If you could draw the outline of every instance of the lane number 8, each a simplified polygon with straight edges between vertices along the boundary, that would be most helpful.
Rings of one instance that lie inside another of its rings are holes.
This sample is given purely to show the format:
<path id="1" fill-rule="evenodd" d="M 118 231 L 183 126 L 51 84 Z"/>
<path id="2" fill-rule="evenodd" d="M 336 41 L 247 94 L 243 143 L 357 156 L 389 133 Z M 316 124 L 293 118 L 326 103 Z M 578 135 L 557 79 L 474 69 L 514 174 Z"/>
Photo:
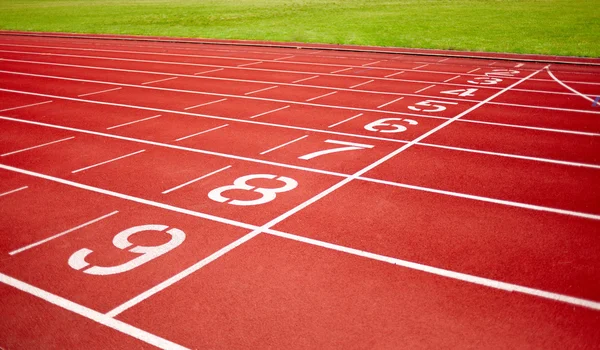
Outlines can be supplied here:
<path id="1" fill-rule="evenodd" d="M 252 174 L 250 175 L 242 176 L 234 181 L 233 185 L 224 186 L 214 189 L 207 194 L 209 198 L 217 202 L 240 206 L 248 206 L 264 204 L 269 202 L 275 199 L 278 193 L 286 192 L 294 189 L 298 185 L 297 181 L 288 177 L 266 174 Z M 253 200 L 241 200 L 233 199 L 223 196 L 222 193 L 230 190 L 243 190 L 256 192 L 262 195 L 260 198 Z M 282 182 L 286 185 L 276 188 L 263 188 L 250 185 L 246 182 L 254 179 L 268 179 Z"/>

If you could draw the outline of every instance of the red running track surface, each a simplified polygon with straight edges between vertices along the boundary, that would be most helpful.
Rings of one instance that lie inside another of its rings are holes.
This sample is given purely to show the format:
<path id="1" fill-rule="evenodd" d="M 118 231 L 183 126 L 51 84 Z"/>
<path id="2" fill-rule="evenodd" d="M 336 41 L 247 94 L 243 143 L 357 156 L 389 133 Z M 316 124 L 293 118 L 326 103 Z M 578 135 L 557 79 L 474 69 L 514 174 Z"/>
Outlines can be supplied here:
<path id="1" fill-rule="evenodd" d="M 0 347 L 6 349 L 55 348 L 256 348 L 321 349 L 482 348 L 589 349 L 600 345 L 600 238 L 600 109 L 593 102 L 600 93 L 600 69 L 597 60 L 532 56 L 453 53 L 449 52 L 291 44 L 129 37 L 0 32 L 0 206 L 0 255 Z"/>

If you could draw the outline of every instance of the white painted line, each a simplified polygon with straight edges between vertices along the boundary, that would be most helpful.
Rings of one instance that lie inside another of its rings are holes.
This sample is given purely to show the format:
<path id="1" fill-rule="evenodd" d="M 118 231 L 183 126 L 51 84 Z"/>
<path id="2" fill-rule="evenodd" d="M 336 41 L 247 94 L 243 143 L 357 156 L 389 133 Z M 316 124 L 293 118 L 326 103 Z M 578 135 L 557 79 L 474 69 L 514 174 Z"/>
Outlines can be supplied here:
<path id="1" fill-rule="evenodd" d="M 292 56 L 287 56 L 279 58 L 273 59 L 273 61 L 277 61 L 284 60 L 291 58 L 296 57 L 295 55 L 290 55 Z"/>
<path id="2" fill-rule="evenodd" d="M 545 128 L 539 127 L 525 126 L 509 124 L 491 122 L 474 120 L 470 120 L 464 119 L 463 122 L 480 124 L 487 125 L 500 126 L 520 129 L 533 130 L 552 132 L 570 134 L 575 135 L 588 136 L 592 136 L 596 137 L 600 136 L 600 133 L 586 132 L 568 130 Z"/>
<path id="3" fill-rule="evenodd" d="M 208 105 L 221 102 L 227 100 L 227 98 L 223 98 L 223 99 L 218 100 L 205 103 L 197 105 L 192 106 L 190 107 L 184 108 L 184 110 L 188 110 L 193 109 L 199 107 Z"/>
<path id="4" fill-rule="evenodd" d="M 460 75 L 457 75 L 457 76 L 450 78 L 444 81 L 444 83 L 450 82 L 451 81 L 455 79 L 460 77 Z"/>
<path id="5" fill-rule="evenodd" d="M 13 190 L 8 191 L 0 194 L 0 197 L 14 193 L 28 188 L 28 186 L 24 186 Z"/>
<path id="6" fill-rule="evenodd" d="M 350 88 L 350 89 L 360 86 L 373 82 L 375 80 L 370 80 L 368 81 L 354 85 L 348 88 Z"/>
<path id="7" fill-rule="evenodd" d="M 444 62 L 445 61 L 450 59 L 448 58 L 444 58 L 446 59 L 443 59 L 437 62 L 438 63 Z"/>
<path id="8" fill-rule="evenodd" d="M 356 115 L 349 118 L 336 123 L 329 126 L 327 127 L 330 128 L 334 127 L 351 120 L 356 118 L 364 114 L 362 113 L 360 113 Z"/>
<path id="9" fill-rule="evenodd" d="M 94 219 L 72 228 L 52 236 L 39 241 L 28 245 L 10 252 L 9 253 L 11 256 L 22 252 L 32 248 L 48 242 L 62 236 L 77 230 L 95 223 L 118 213 L 118 211 L 114 211 L 110 213 Z"/>
<path id="10" fill-rule="evenodd" d="M 393 77 L 394 76 L 404 73 L 404 71 L 398 71 L 400 72 L 396 72 L 385 76 L 385 78 Z"/>
<path id="11" fill-rule="evenodd" d="M 427 66 L 430 64 L 426 64 L 413 68 L 413 70 L 416 70 Z"/>
<path id="12" fill-rule="evenodd" d="M 245 64 L 237 65 L 237 67 L 243 67 L 253 65 L 259 64 L 264 62 L 262 61 L 258 61 L 260 62 L 253 62 Z"/>
<path id="13" fill-rule="evenodd" d="M 180 350 L 186 350 L 187 348 L 153 334 L 140 329 L 123 322 L 110 317 L 91 309 L 58 296 L 4 274 L 0 272 L 0 282 L 13 287 L 24 292 L 37 297 L 59 307 L 79 315 L 122 333 L 133 337 L 153 346 L 161 349 Z"/>
<path id="14" fill-rule="evenodd" d="M 497 63 L 498 62 L 493 62 L 488 65 L 491 66 Z"/>
<path id="15" fill-rule="evenodd" d="M 106 128 L 108 130 L 114 129 L 117 128 L 124 126 L 133 124 L 144 121 L 160 117 L 162 115 L 157 115 L 155 116 L 149 117 L 133 121 L 117 125 Z"/>
<path id="16" fill-rule="evenodd" d="M 348 146 L 356 146 L 369 149 L 375 147 L 372 145 L 364 144 L 348 142 L 336 140 L 331 140 L 329 139 L 324 142 L 327 143 L 336 144 Z"/>
<path id="17" fill-rule="evenodd" d="M 232 167 L 230 164 L 229 166 L 227 166 L 209 173 L 201 176 L 197 178 L 167 190 L 163 191 L 162 194 L 167 194 L 176 190 L 184 187 L 191 184 L 208 177 Z"/>
<path id="18" fill-rule="evenodd" d="M 386 106 L 403 99 L 405 97 L 402 97 L 398 98 L 394 100 L 383 104 L 377 107 L 377 108 L 381 108 Z"/>
<path id="19" fill-rule="evenodd" d="M 330 72 L 330 74 L 340 73 L 341 72 L 351 70 L 355 68 L 353 67 L 349 67 L 351 68 L 346 68 Z"/>
<path id="20" fill-rule="evenodd" d="M 219 69 L 215 69 L 201 72 L 195 73 L 193 74 L 196 75 L 200 75 L 202 74 L 214 72 L 224 70 L 224 68 L 217 68 Z"/>
<path id="21" fill-rule="evenodd" d="M 477 68 L 472 70 L 468 72 L 466 73 L 469 74 L 470 74 L 477 71 L 481 69 L 482 68 Z"/>
<path id="22" fill-rule="evenodd" d="M 282 107 L 272 110 L 268 111 L 249 117 L 249 119 L 253 119 L 258 117 L 261 116 L 268 114 L 285 109 L 290 107 L 290 105 L 285 105 L 287 106 Z"/>
<path id="23" fill-rule="evenodd" d="M 243 94 L 246 95 L 252 95 L 252 94 L 268 90 L 273 89 L 279 87 L 277 86 L 272 86 L 270 87 L 269 87 L 253 91 Z"/>
<path id="24" fill-rule="evenodd" d="M 1 110 L 0 111 L 0 112 L 4 112 L 19 109 L 34 106 L 45 104 L 53 102 L 53 101 L 49 100 L 51 101 L 47 101 L 36 103 L 31 104 L 15 107 L 9 108 Z"/>
<path id="25" fill-rule="evenodd" d="M 146 85 L 155 83 L 160 82 L 176 79 L 179 77 L 168 77 L 170 78 L 166 78 L 152 81 L 141 83 L 141 85 Z"/>
<path id="26" fill-rule="evenodd" d="M 554 74 L 549 70 L 551 69 L 547 69 L 547 73 L 558 83 L 569 90 L 578 95 L 591 102 L 595 102 L 595 100 L 581 93 L 567 85 L 563 82 L 554 76 Z"/>
<path id="27" fill-rule="evenodd" d="M 296 83 L 309 80 L 319 77 L 317 74 L 316 76 L 314 76 L 310 77 L 297 80 L 292 82 L 292 83 Z"/>
<path id="28" fill-rule="evenodd" d="M 338 91 L 335 91 L 328 93 L 315 97 L 305 100 L 308 102 L 308 101 L 312 101 L 324 97 L 338 93 L 336 92 Z"/>
<path id="29" fill-rule="evenodd" d="M 78 97 L 90 96 L 91 95 L 97 94 L 114 91 L 122 89 L 122 87 L 118 87 L 116 88 L 115 88 L 104 90 L 99 91 L 95 92 L 78 95 Z"/>
<path id="30" fill-rule="evenodd" d="M 144 152 L 146 150 L 141 150 L 135 152 L 118 157 L 102 162 L 98 163 L 82 168 L 73 171 L 70 173 L 77 173 L 83 171 L 102 165 L 131 156 L 137 154 Z"/>
<path id="31" fill-rule="evenodd" d="M 35 149 L 49 145 L 69 140 L 76 138 L 73 136 L 74 137 L 70 137 L 50 142 L 26 148 L 2 154 L 0 157 L 2 157 L 30 150 Z"/>
<path id="32" fill-rule="evenodd" d="M 278 149 L 286 146 L 293 143 L 308 137 L 308 135 L 304 135 L 304 136 L 298 138 L 280 145 L 267 150 L 260 153 L 260 155 L 263 155 L 271 152 Z"/>
<path id="33" fill-rule="evenodd" d="M 186 136 L 176 139 L 175 142 L 177 142 L 193 137 L 206 133 L 222 128 L 226 127 L 230 124 L 226 124 L 206 130 L 199 132 Z"/>
<path id="34" fill-rule="evenodd" d="M 519 63 L 515 65 L 515 68 L 519 68 L 525 65 L 523 64 L 525 63 Z"/>
<path id="35" fill-rule="evenodd" d="M 368 63 L 362 65 L 363 67 L 372 65 L 382 62 L 380 61 L 382 60 Z"/>
<path id="36" fill-rule="evenodd" d="M 516 292 L 564 303 L 575 305 L 595 310 L 600 310 L 600 303 L 598 302 L 569 296 L 514 284 L 499 281 L 439 268 L 413 262 L 390 257 L 364 251 L 339 245 L 274 230 L 265 230 L 266 233 L 283 238 L 300 242 L 353 255 L 375 260 L 439 276 L 509 292 Z"/>
<path id="37" fill-rule="evenodd" d="M 430 85 L 415 92 L 415 94 L 417 94 L 428 89 L 432 87 L 434 87 L 437 85 Z"/>

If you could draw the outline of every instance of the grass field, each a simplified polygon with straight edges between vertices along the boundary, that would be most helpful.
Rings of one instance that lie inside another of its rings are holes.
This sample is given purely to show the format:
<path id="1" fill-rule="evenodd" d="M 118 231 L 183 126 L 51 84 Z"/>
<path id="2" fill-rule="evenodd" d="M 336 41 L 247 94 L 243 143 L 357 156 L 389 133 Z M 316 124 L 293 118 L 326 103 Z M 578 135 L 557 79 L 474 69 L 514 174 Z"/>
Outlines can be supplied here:
<path id="1" fill-rule="evenodd" d="M 0 0 L 0 29 L 15 30 L 72 32 L 81 33 L 108 33 L 209 38 L 246 39 L 427 48 L 600 57 L 599 32 L 600 34 L 600 14 L 597 0 L 440 0 L 394 1 L 372 0 L 212 0 L 204 1 L 182 0 L 134 0 L 128 1 L 106 0 Z"/>

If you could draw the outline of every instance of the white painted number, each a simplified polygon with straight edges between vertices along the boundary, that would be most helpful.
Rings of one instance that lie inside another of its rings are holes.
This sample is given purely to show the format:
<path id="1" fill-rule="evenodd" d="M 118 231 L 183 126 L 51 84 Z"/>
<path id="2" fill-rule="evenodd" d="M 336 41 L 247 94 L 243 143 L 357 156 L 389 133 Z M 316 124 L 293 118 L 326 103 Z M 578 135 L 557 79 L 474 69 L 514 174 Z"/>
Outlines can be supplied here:
<path id="1" fill-rule="evenodd" d="M 277 193 L 287 192 L 297 187 L 297 181 L 288 177 L 266 174 L 253 174 L 249 175 L 243 176 L 234 181 L 233 185 L 223 186 L 215 189 L 209 192 L 208 197 L 217 202 L 240 206 L 248 206 L 264 204 L 270 202 L 276 198 Z M 222 195 L 223 192 L 229 191 L 230 190 L 242 190 L 260 193 L 262 196 L 255 200 L 238 200 L 229 198 Z M 285 183 L 284 186 L 276 188 L 263 188 L 250 185 L 246 182 L 255 179 L 267 179 L 279 181 Z"/>
<path id="2" fill-rule="evenodd" d="M 499 78 L 481 77 L 476 77 L 478 78 L 474 78 L 474 80 L 470 80 L 467 82 L 473 84 L 478 85 L 493 85 L 497 84 L 503 80 Z"/>
<path id="3" fill-rule="evenodd" d="M 108 267 L 94 266 L 87 268 L 90 264 L 84 259 L 94 251 L 84 248 L 79 250 L 71 255 L 68 261 L 69 266 L 76 270 L 81 270 L 85 268 L 84 273 L 94 275 L 109 275 L 122 273 L 133 269 L 164 254 L 180 245 L 184 241 L 186 236 L 184 232 L 176 228 L 172 228 L 166 231 L 171 237 L 168 242 L 157 246 L 135 246 L 128 251 L 141 255 L 123 264 Z M 124 250 L 134 245 L 127 239 L 134 234 L 146 231 L 164 231 L 169 227 L 164 225 L 143 225 L 130 228 L 121 232 L 114 236 L 113 241 L 113 245 L 118 248 Z"/>
<path id="4" fill-rule="evenodd" d="M 456 102 L 442 101 L 431 100 L 427 100 L 425 101 L 419 102 L 414 105 L 428 107 L 436 107 L 433 109 L 422 109 L 415 106 L 410 106 L 408 107 L 409 109 L 414 111 L 431 112 L 440 112 L 446 110 L 446 107 L 441 104 L 455 105 L 457 104 Z"/>
<path id="5" fill-rule="evenodd" d="M 363 144 L 348 142 L 332 140 L 326 140 L 325 143 L 337 144 L 347 146 L 345 147 L 339 147 L 315 152 L 301 156 L 299 159 L 308 160 L 320 156 L 332 153 L 366 149 L 375 147 L 372 145 Z"/>
<path id="6" fill-rule="evenodd" d="M 388 133 L 395 133 L 407 131 L 407 127 L 399 124 L 391 124 L 387 122 L 394 121 L 401 121 L 409 125 L 418 125 L 417 121 L 409 119 L 397 118 L 385 118 L 383 119 L 377 120 L 371 123 L 366 125 L 364 128 L 369 131 L 375 132 Z M 380 128 L 383 127 L 392 127 L 392 129 L 388 128 Z"/>
<path id="7" fill-rule="evenodd" d="M 457 95 L 463 97 L 470 97 L 475 96 L 474 93 L 479 90 L 475 88 L 471 88 L 469 89 L 461 89 L 455 90 L 441 91 L 441 93 L 446 94 Z"/>

